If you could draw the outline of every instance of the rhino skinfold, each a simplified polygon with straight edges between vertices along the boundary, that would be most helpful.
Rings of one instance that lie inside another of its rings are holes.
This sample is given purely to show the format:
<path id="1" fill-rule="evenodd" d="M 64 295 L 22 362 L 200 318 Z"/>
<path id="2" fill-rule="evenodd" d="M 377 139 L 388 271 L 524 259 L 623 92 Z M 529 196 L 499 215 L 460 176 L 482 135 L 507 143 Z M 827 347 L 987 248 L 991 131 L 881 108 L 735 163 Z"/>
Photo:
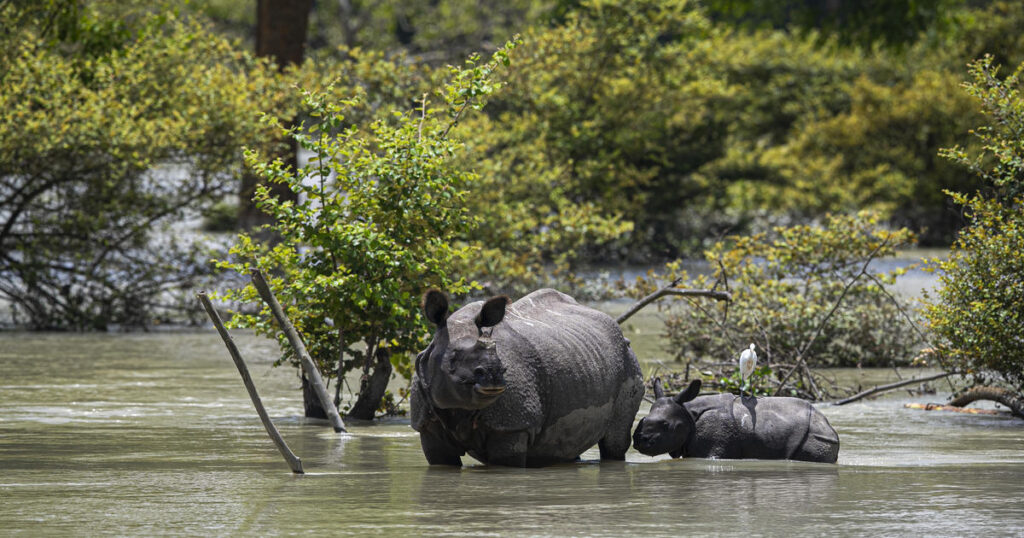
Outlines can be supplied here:
<path id="1" fill-rule="evenodd" d="M 430 464 L 461 465 L 461 456 L 467 454 L 484 463 L 518 466 L 539 466 L 576 460 L 584 451 L 597 444 L 602 458 L 623 460 L 630 445 L 630 430 L 645 390 L 637 360 L 616 322 L 606 314 L 579 304 L 572 298 L 555 290 L 544 289 L 532 293 L 509 305 L 506 296 L 469 304 L 448 316 L 448 301 L 442 292 L 431 291 L 424 297 L 424 313 L 438 327 L 430 345 L 417 358 L 410 402 L 412 427 L 419 431 L 423 451 Z"/>
<path id="2" fill-rule="evenodd" d="M 740 397 L 730 394 L 698 395 L 702 383 L 697 379 L 684 391 L 673 397 L 663 396 L 660 380 L 655 380 L 655 400 L 648 415 L 639 422 L 633 437 L 633 446 L 642 453 L 650 456 L 667 453 L 674 457 L 690 457 L 736 459 L 785 459 L 829 463 L 836 463 L 839 451 L 839 437 L 825 416 L 808 401 L 787 397 Z"/>

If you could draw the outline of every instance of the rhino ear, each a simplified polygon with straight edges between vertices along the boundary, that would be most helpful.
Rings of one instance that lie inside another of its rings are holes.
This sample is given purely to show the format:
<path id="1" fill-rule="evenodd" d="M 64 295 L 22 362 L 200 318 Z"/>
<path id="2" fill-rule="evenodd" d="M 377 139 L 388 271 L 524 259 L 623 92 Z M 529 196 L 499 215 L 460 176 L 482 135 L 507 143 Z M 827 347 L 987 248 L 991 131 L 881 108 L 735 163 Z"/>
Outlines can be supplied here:
<path id="1" fill-rule="evenodd" d="M 694 379 L 687 389 L 680 393 L 674 398 L 677 403 L 681 405 L 686 402 L 694 399 L 699 394 L 702 383 L 700 379 Z"/>
<path id="2" fill-rule="evenodd" d="M 438 326 L 444 325 L 449 312 L 449 304 L 447 296 L 442 292 L 435 289 L 431 289 L 426 292 L 423 298 L 422 303 L 423 312 L 429 321 Z"/>
<path id="3" fill-rule="evenodd" d="M 506 306 L 509 301 L 508 296 L 501 295 L 492 298 L 486 301 L 474 320 L 479 331 L 485 327 L 492 327 L 501 322 L 505 314 Z"/>
<path id="4" fill-rule="evenodd" d="M 661 379 L 658 377 L 653 380 L 653 385 L 654 395 L 656 399 L 660 399 L 660 398 L 664 397 L 664 392 Z"/>

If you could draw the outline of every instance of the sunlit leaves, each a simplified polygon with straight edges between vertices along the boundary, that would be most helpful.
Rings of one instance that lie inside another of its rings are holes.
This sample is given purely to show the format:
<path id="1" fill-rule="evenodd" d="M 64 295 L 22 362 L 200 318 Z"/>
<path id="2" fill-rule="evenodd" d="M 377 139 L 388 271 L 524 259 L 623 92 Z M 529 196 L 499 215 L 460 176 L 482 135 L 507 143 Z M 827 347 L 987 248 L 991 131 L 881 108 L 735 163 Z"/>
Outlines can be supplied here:
<path id="1" fill-rule="evenodd" d="M 242 235 L 232 251 L 233 260 L 220 262 L 221 267 L 244 272 L 253 265 L 275 276 L 271 283 L 282 303 L 290 305 L 310 352 L 326 375 L 335 376 L 339 357 L 346 356 L 341 373 L 366 365 L 366 349 L 388 349 L 399 372 L 408 375 L 410 355 L 420 348 L 425 332 L 417 314 L 419 297 L 431 286 L 456 294 L 466 293 L 471 285 L 457 271 L 478 250 L 460 239 L 471 233 L 478 221 L 466 208 L 467 192 L 476 177 L 453 161 L 462 144 L 447 136 L 468 108 L 479 106 L 495 87 L 493 72 L 506 62 L 511 43 L 489 60 L 471 58 L 461 69 L 451 68 L 449 83 L 421 98 L 415 110 L 383 109 L 374 121 L 352 123 L 344 114 L 361 104 L 358 98 L 337 100 L 335 88 L 303 92 L 303 110 L 310 120 L 283 131 L 315 154 L 303 168 L 289 171 L 280 161 L 264 162 L 258 152 L 248 152 L 247 159 L 266 180 L 287 184 L 298 196 L 298 202 L 281 201 L 261 187 L 254 196 L 260 207 L 276 219 L 269 228 L 277 240 L 272 246 Z M 281 337 L 265 313 L 234 317 L 234 325 L 254 328 L 260 333 Z M 251 286 L 230 291 L 226 298 L 246 302 L 257 300 Z"/>
<path id="2" fill-rule="evenodd" d="M 1007 77 L 1001 78 L 990 57 L 971 63 L 969 80 L 965 85 L 967 92 L 980 101 L 989 121 L 974 132 L 982 142 L 982 150 L 972 154 L 961 148 L 946 150 L 946 156 L 969 167 L 986 181 L 987 190 L 973 194 L 952 193 L 953 202 L 964 207 L 969 223 L 954 243 L 949 259 L 935 261 L 942 286 L 926 310 L 932 328 L 943 340 L 944 349 L 954 360 L 957 367 L 971 374 L 981 383 L 1006 381 L 1020 393 L 1024 393 L 1024 282 L 1024 169 L 1024 100 L 1021 95 L 1020 67 Z"/>

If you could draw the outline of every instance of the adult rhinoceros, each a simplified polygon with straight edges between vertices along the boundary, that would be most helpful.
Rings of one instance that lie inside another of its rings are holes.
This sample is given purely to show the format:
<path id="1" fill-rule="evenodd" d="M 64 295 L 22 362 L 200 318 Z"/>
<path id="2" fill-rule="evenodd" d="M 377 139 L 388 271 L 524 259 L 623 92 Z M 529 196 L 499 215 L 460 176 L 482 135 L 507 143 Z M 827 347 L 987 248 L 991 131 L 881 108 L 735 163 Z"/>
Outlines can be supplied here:
<path id="1" fill-rule="evenodd" d="M 674 397 L 663 396 L 660 380 L 655 380 L 655 400 L 647 417 L 640 421 L 633 436 L 633 446 L 644 455 L 655 455 L 668 453 L 673 457 L 785 459 L 830 463 L 836 463 L 839 449 L 839 437 L 825 416 L 805 400 L 786 397 L 741 398 L 728 393 L 699 396 L 701 380 L 694 380 L 688 388 Z"/>
<path id="2" fill-rule="evenodd" d="M 449 301 L 443 293 L 433 290 L 424 295 L 423 308 L 426 318 L 438 327 L 431 344 L 417 356 L 410 399 L 412 428 L 420 432 L 421 446 L 429 464 L 461 465 L 461 456 L 467 454 L 485 463 L 524 467 L 574 461 L 587 449 L 598 443 L 601 458 L 623 460 L 630 443 L 630 430 L 645 390 L 637 360 L 616 322 L 606 314 L 581 305 L 565 294 L 542 288 L 509 305 L 507 296 L 471 303 L 449 315 Z"/>

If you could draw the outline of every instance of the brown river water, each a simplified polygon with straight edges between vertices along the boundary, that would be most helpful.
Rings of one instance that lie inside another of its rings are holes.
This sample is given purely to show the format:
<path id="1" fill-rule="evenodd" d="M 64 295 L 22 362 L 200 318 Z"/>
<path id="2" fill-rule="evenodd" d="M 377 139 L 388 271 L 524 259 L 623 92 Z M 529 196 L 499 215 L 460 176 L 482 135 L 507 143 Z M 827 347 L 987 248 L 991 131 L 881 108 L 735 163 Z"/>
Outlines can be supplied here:
<path id="1" fill-rule="evenodd" d="M 348 424 L 350 432 L 336 435 L 324 422 L 303 420 L 298 383 L 291 369 L 271 367 L 276 351 L 271 342 L 243 334 L 235 335 L 267 407 L 289 445 L 303 460 L 307 475 L 292 475 L 266 435 L 219 337 L 211 331 L 101 335 L 0 333 L 0 535 L 324 535 L 603 536 L 758 535 L 781 536 L 1024 536 L 1024 421 L 1006 416 L 971 415 L 903 409 L 905 401 L 944 401 L 944 393 L 913 398 L 903 394 L 841 407 L 821 406 L 842 440 L 838 465 L 785 462 L 650 458 L 631 450 L 625 462 L 600 463 L 594 448 L 579 463 L 523 470 L 472 464 L 460 469 L 428 467 L 406 418 Z"/>

